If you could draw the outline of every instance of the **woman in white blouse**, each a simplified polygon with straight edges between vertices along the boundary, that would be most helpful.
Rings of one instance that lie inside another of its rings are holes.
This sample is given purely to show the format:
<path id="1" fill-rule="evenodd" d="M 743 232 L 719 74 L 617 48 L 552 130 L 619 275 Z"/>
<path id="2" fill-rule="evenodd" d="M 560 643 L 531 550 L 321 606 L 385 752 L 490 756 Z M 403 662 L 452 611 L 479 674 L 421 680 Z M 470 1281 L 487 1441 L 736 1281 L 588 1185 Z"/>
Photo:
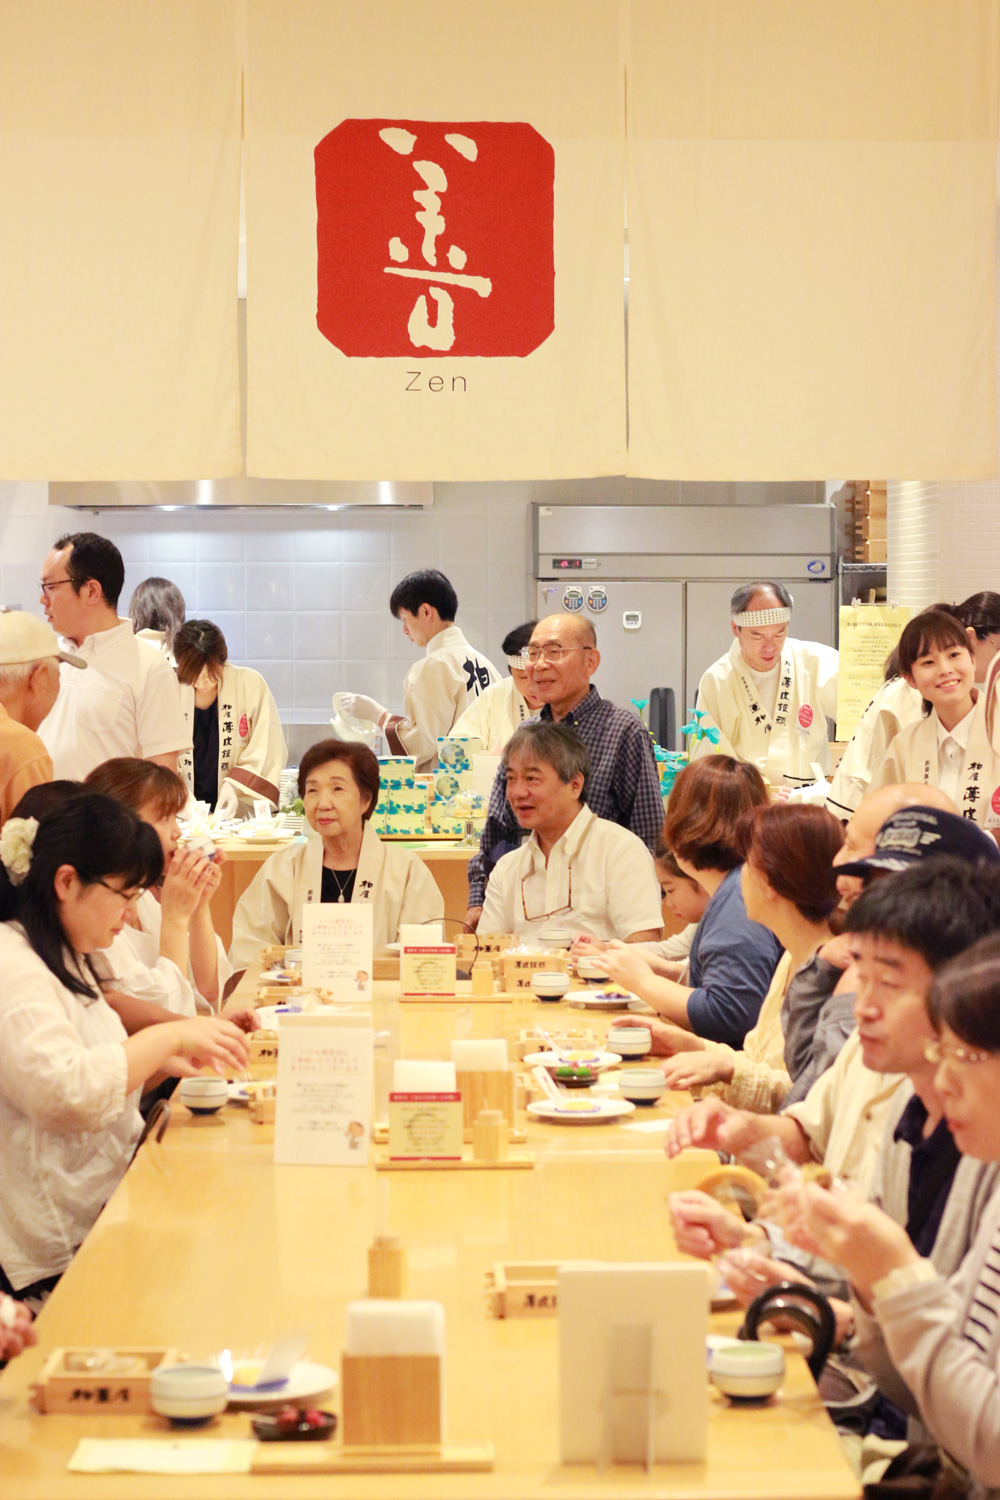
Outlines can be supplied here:
<path id="1" fill-rule="evenodd" d="M 137 1103 L 142 1085 L 158 1073 L 188 1074 L 203 1066 L 240 1069 L 246 1065 L 247 1049 L 241 1031 L 223 1019 L 181 1019 L 151 1026 L 130 1037 L 100 993 L 89 955 L 111 943 L 136 897 L 159 878 L 163 860 L 156 834 L 128 809 L 102 796 L 84 793 L 42 819 L 11 817 L 0 835 L 0 1041 L 0 1289 L 25 1302 L 40 1304 L 60 1276 L 125 1172 L 142 1129 Z"/>
<path id="2" fill-rule="evenodd" d="M 213 926 L 210 902 L 221 881 L 222 854 L 210 860 L 203 852 L 181 848 L 178 815 L 187 803 L 187 790 L 180 775 L 145 759 L 122 757 L 106 761 L 89 774 L 84 785 L 125 804 L 157 832 L 164 858 L 164 876 L 154 889 L 142 894 L 108 957 L 120 988 L 181 1015 L 217 1009 L 231 969 Z"/>
<path id="3" fill-rule="evenodd" d="M 984 1212 L 979 1232 L 959 1270 L 949 1283 L 920 1257 L 901 1226 L 875 1206 L 842 1192 L 801 1184 L 781 1190 L 781 1211 L 789 1238 L 848 1269 L 858 1306 L 859 1353 L 889 1397 L 919 1415 L 937 1443 L 970 1474 L 976 1492 L 1000 1489 L 1000 1193 Z M 928 1059 L 937 1063 L 935 1082 L 954 1141 L 964 1154 L 992 1163 L 1000 1160 L 1000 934 L 985 938 L 940 970 L 930 993 L 929 1010 L 939 1036 L 927 1049 Z"/>

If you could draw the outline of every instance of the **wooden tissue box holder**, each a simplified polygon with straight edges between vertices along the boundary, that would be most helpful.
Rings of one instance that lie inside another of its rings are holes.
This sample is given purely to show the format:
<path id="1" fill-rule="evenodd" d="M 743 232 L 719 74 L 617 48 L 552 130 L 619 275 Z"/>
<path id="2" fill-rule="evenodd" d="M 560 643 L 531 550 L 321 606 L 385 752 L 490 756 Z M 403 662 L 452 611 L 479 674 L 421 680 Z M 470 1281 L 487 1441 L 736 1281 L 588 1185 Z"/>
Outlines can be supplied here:
<path id="1" fill-rule="evenodd" d="M 487 1070 L 456 1070 L 456 1084 L 462 1100 L 464 1139 L 471 1140 L 475 1120 L 482 1109 L 497 1110 L 503 1114 L 511 1131 L 516 1127 L 516 1077 L 514 1068 L 509 1066 L 505 1069 Z"/>
<path id="2" fill-rule="evenodd" d="M 440 1445 L 442 1441 L 441 1406 L 441 1361 L 438 1355 L 352 1355 L 345 1352 L 342 1357 L 342 1390 L 343 1442 L 346 1447 L 417 1445 Z"/>

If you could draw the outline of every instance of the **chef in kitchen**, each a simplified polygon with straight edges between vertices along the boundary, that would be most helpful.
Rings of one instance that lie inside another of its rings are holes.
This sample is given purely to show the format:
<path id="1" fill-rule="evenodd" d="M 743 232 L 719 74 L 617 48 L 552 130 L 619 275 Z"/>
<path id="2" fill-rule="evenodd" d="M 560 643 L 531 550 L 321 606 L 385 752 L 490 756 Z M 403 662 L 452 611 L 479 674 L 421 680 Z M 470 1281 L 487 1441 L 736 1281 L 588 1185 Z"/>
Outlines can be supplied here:
<path id="1" fill-rule="evenodd" d="M 731 626 L 734 639 L 729 651 L 705 672 L 699 685 L 697 707 L 702 713 L 701 728 L 718 731 L 716 736 L 692 737 L 689 746 L 692 760 L 711 754 L 726 754 L 756 764 L 774 788 L 801 789 L 817 782 L 817 768 L 825 774 L 831 769 L 826 718 L 836 716 L 838 651 L 823 644 L 794 640 L 788 634 L 794 599 L 783 585 L 769 580 L 744 584 L 731 598 Z"/>
<path id="2" fill-rule="evenodd" d="M 404 633 L 414 644 L 425 647 L 425 655 L 410 668 L 404 682 L 404 714 L 395 714 L 379 702 L 363 694 L 344 693 L 339 700 L 342 711 L 359 720 L 373 723 L 385 733 L 391 755 L 415 756 L 419 772 L 430 770 L 436 766 L 438 737 L 447 736 L 459 717 L 500 675 L 491 662 L 471 646 L 455 621 L 458 608 L 457 593 L 448 579 L 435 568 L 412 573 L 395 586 L 390 599 L 391 614 L 402 623 Z"/>

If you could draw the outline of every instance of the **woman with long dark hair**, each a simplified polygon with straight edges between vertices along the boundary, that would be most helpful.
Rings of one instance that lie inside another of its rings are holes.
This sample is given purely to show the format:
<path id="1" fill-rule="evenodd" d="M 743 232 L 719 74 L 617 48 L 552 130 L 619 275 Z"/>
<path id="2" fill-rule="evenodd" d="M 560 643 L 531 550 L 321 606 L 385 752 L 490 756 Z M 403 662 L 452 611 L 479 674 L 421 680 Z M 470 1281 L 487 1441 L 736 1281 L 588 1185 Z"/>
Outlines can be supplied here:
<path id="1" fill-rule="evenodd" d="M 142 1128 L 137 1103 L 142 1086 L 160 1072 L 184 1075 L 208 1064 L 220 1071 L 245 1067 L 248 1051 L 241 1031 L 223 1019 L 186 1019 L 150 1026 L 131 1037 L 103 998 L 89 956 L 110 944 L 136 897 L 159 878 L 164 860 L 156 833 L 126 808 L 104 796 L 83 793 L 39 820 L 14 815 L 0 834 L 0 1038 L 0 1288 L 21 1300 L 41 1302 L 58 1279 L 126 1170 Z"/>

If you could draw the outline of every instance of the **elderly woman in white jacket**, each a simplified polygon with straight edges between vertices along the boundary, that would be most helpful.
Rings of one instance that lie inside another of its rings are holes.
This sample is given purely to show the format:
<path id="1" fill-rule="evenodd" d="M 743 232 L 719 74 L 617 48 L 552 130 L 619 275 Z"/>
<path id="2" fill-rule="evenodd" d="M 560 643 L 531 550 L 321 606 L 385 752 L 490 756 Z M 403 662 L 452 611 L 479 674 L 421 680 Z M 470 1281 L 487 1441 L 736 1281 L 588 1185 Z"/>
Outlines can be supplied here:
<path id="1" fill-rule="evenodd" d="M 970 1474 L 974 1492 L 1000 1491 L 1000 1193 L 984 1211 L 979 1232 L 957 1273 L 948 1282 L 920 1257 L 901 1226 L 873 1205 L 841 1192 L 801 1185 L 782 1189 L 779 1201 L 786 1233 L 799 1244 L 847 1268 L 857 1304 L 860 1358 L 871 1368 L 885 1394 L 920 1417 L 938 1444 Z M 995 1104 L 1000 1093 L 1000 935 L 990 935 L 939 970 L 930 994 L 929 1010 L 940 1037 L 928 1046 L 928 1059 L 937 1063 L 935 1086 L 956 1145 L 965 1154 L 987 1162 L 1000 1161 L 1000 1115 Z"/>
<path id="2" fill-rule="evenodd" d="M 373 937 L 376 950 L 397 939 L 400 923 L 423 923 L 444 916 L 443 897 L 425 864 L 412 852 L 398 845 L 382 843 L 370 823 L 380 790 L 379 763 L 372 751 L 360 743 L 329 739 L 312 746 L 302 758 L 298 775 L 299 794 L 303 800 L 306 819 L 316 836 L 275 853 L 264 864 L 235 909 L 230 962 L 236 970 L 243 970 L 261 947 L 267 944 L 299 945 L 302 940 L 302 908 L 310 901 L 368 903 L 373 910 Z"/>

